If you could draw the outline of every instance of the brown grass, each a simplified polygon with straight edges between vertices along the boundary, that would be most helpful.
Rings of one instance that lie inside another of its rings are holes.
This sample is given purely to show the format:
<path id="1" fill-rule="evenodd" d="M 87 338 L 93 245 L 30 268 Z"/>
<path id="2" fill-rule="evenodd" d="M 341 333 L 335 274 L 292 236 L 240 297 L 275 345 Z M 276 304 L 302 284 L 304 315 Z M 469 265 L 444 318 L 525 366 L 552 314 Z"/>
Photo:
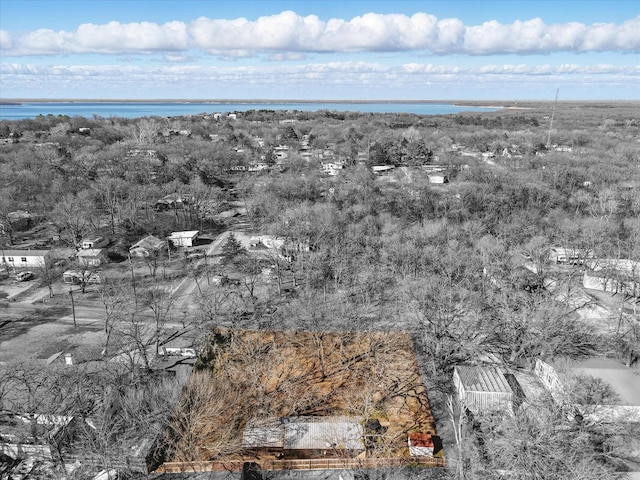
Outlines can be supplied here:
<path id="1" fill-rule="evenodd" d="M 255 456 L 241 450 L 242 430 L 248 420 L 290 416 L 313 416 L 344 415 L 378 419 L 387 429 L 383 442 L 374 454 L 388 458 L 409 456 L 406 441 L 408 431 L 437 433 L 427 396 L 418 368 L 410 337 L 401 333 L 338 333 L 229 331 L 217 336 L 204 354 L 204 367 L 193 373 L 174 413 L 167 437 L 169 444 L 167 461 L 182 462 L 218 460 L 256 460 Z"/>

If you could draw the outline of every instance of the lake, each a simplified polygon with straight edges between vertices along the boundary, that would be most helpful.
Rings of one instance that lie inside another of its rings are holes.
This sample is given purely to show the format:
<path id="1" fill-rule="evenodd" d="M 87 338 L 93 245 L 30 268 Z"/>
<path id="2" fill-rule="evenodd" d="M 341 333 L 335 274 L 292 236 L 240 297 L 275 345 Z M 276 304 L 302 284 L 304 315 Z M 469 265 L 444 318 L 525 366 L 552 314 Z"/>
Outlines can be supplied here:
<path id="1" fill-rule="evenodd" d="M 241 112 L 251 110 L 288 110 L 311 111 L 325 110 L 334 111 L 350 111 L 366 113 L 407 113 L 425 115 L 455 114 L 464 111 L 479 112 L 492 112 L 500 109 L 495 107 L 472 107 L 447 103 L 405 102 L 398 103 L 384 102 L 358 102 L 354 103 L 348 102 L 325 103 L 321 102 L 303 102 L 299 103 L 287 102 L 266 102 L 254 103 L 232 102 L 134 102 L 55 102 L 25 102 L 17 104 L 0 104 L 0 119 L 15 120 L 35 117 L 39 115 L 63 115 L 71 117 L 80 116 L 89 118 L 93 116 L 131 118 L 154 116 L 164 117 L 231 112 Z"/>

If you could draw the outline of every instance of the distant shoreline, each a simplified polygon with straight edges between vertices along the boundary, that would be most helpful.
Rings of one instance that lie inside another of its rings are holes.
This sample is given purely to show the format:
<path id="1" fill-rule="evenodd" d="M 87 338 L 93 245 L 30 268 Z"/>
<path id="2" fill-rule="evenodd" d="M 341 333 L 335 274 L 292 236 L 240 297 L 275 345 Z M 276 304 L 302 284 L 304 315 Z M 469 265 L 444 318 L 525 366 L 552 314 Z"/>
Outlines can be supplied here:
<path id="1" fill-rule="evenodd" d="M 325 103 L 330 104 L 450 104 L 458 106 L 480 106 L 502 108 L 509 106 L 517 107 L 535 104 L 544 104 L 553 103 L 553 100 L 465 100 L 456 99 L 430 100 L 336 100 L 332 99 L 322 100 L 296 99 L 98 99 L 32 98 L 9 98 L 0 100 L 0 105 L 15 105 L 25 103 L 124 103 L 143 104 L 166 103 L 191 104 L 315 104 Z M 640 100 L 629 99 L 627 100 L 563 100 L 558 103 L 573 104 L 639 103 Z"/>
<path id="2" fill-rule="evenodd" d="M 269 106 L 270 105 L 307 105 L 324 104 L 347 105 L 389 105 L 393 104 L 402 105 L 449 105 L 457 107 L 484 108 L 489 108 L 501 110 L 529 110 L 538 107 L 547 107 L 555 102 L 551 100 L 325 100 L 291 99 L 280 100 L 266 99 L 72 99 L 16 98 L 0 99 L 0 106 L 17 106 L 36 103 L 43 104 L 80 104 L 84 103 L 101 104 L 125 104 L 136 105 L 171 104 L 230 105 L 244 105 L 248 104 Z M 582 105 L 604 106 L 609 105 L 640 105 L 640 100 L 567 100 L 559 101 L 558 104 L 571 106 Z"/>

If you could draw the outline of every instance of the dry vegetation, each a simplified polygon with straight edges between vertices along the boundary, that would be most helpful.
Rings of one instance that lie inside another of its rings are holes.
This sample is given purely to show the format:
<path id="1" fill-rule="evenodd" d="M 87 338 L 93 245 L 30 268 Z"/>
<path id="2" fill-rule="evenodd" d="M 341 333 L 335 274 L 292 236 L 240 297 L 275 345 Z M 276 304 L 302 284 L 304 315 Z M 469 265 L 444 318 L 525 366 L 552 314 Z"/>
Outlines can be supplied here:
<path id="1" fill-rule="evenodd" d="M 408 335 L 397 333 L 343 334 L 338 333 L 230 331 L 215 335 L 206 354 L 206 361 L 192 374 L 172 418 L 167 434 L 170 443 L 167 459 L 180 462 L 220 460 L 252 460 L 241 448 L 242 431 L 248 420 L 274 417 L 344 415 L 378 420 L 387 428 L 383 441 L 372 455 L 388 457 L 408 456 L 406 434 L 411 431 L 437 433 L 425 389 L 419 373 L 411 341 Z"/>

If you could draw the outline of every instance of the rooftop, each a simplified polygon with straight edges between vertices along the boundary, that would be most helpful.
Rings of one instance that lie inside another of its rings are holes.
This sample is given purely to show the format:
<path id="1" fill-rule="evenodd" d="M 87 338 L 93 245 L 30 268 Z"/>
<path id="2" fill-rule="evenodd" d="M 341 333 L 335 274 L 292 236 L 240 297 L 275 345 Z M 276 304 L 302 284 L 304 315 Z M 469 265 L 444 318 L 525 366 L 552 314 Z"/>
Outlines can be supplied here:
<path id="1" fill-rule="evenodd" d="M 188 238 L 196 236 L 199 234 L 199 233 L 198 229 L 194 231 L 186 231 L 172 232 L 170 236 L 170 237 L 177 238 Z"/>
<path id="2" fill-rule="evenodd" d="M 455 366 L 455 368 L 459 375 L 461 381 L 467 391 L 507 393 L 513 393 L 504 375 L 498 368 L 494 367 Z"/>
<path id="3" fill-rule="evenodd" d="M 575 373 L 586 375 L 601 379 L 611 385 L 619 396 L 621 405 L 632 406 L 640 406 L 640 372 L 636 370 L 619 363 L 612 359 L 604 358 L 591 358 L 575 365 L 572 369 Z"/>
<path id="4" fill-rule="evenodd" d="M 363 430 L 361 419 L 355 417 L 337 416 L 328 416 L 324 417 L 285 417 L 277 419 L 255 420 L 248 423 L 243 433 L 243 448 L 283 448 L 289 450 L 308 450 L 333 448 L 351 450 L 360 450 L 364 448 L 362 440 Z"/>
<path id="5" fill-rule="evenodd" d="M 44 256 L 50 253 L 50 250 L 17 250 L 1 249 L 0 254 L 3 256 L 22 256 L 26 257 L 29 256 Z"/>

